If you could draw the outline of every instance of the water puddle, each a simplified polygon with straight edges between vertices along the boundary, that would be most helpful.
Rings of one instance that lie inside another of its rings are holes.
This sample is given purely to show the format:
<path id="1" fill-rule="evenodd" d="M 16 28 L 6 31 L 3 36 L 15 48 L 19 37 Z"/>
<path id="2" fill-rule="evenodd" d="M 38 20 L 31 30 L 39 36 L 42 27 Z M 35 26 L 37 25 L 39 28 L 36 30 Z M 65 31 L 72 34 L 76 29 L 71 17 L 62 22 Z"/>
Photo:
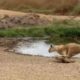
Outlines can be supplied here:
<path id="1" fill-rule="evenodd" d="M 50 44 L 47 44 L 45 40 L 30 40 L 32 41 L 21 42 L 16 46 L 14 50 L 15 50 L 15 53 L 20 54 L 33 55 L 39 56 L 50 57 L 60 56 L 57 52 L 49 53 L 48 50 L 50 46 Z M 73 57 L 79 57 L 80 59 L 80 54 L 77 55 Z"/>
<path id="2" fill-rule="evenodd" d="M 22 43 L 16 46 L 18 47 L 15 48 L 15 52 L 21 54 L 34 55 L 42 56 L 47 57 L 53 57 L 59 55 L 57 52 L 49 53 L 48 50 L 50 46 L 50 44 L 48 44 L 44 41 L 46 40 L 41 40 L 39 41 L 33 41 Z"/>

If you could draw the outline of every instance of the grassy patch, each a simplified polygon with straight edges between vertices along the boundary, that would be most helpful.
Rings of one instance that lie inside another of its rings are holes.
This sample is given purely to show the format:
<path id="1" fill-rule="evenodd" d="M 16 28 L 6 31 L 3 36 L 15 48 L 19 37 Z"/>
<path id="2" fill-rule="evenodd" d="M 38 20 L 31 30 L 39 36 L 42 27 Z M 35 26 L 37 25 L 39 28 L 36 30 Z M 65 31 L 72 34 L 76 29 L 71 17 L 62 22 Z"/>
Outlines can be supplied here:
<path id="1" fill-rule="evenodd" d="M 75 42 L 80 42 L 79 39 L 80 41 L 80 22 L 78 21 L 72 21 L 68 20 L 70 21 L 66 20 L 61 22 L 56 21 L 52 24 L 50 25 L 46 25 L 42 27 L 43 26 L 37 26 L 25 28 L 17 29 L 18 28 L 14 29 L 7 29 L 3 30 L 5 29 L 0 30 L 0 37 L 39 37 L 43 38 L 44 37 L 48 37 L 49 41 L 54 43 L 58 43 L 56 44 L 60 43 Z"/>

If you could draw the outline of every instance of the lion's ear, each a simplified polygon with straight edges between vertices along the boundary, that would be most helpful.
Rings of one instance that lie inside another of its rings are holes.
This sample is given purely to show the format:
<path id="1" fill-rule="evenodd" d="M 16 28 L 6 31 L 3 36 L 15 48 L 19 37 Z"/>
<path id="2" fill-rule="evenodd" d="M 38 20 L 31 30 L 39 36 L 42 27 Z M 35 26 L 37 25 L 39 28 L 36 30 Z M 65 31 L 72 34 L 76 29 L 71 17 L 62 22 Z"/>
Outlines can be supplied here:
<path id="1" fill-rule="evenodd" d="M 51 43 L 50 47 L 52 48 L 53 46 Z"/>

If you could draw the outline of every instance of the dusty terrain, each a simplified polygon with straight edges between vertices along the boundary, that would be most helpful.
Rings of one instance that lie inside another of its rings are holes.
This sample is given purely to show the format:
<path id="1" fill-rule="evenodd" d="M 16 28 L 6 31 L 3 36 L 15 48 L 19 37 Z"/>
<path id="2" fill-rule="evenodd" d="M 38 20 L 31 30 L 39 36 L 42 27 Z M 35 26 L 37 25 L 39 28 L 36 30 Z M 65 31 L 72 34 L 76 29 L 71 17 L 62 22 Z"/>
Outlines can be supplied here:
<path id="1" fill-rule="evenodd" d="M 70 20 L 80 20 L 80 17 L 78 16 L 63 16 L 59 15 L 61 16 L 57 15 L 59 16 L 55 15 L 48 15 L 36 13 L 26 13 L 14 11 L 4 10 L 0 10 L 0 29 L 13 28 L 19 27 L 23 27 L 26 26 L 27 27 L 29 25 L 46 25 L 51 24 L 55 21 L 59 21 Z"/>
<path id="2" fill-rule="evenodd" d="M 14 11 L 4 10 L 0 10 L 0 29 L 13 28 L 17 27 L 21 27 L 26 26 L 27 27 L 29 25 L 42 25 L 47 24 L 45 25 L 52 23 L 53 20 L 47 17 L 49 16 L 41 14 L 33 13 L 26 13 Z"/>
<path id="3" fill-rule="evenodd" d="M 76 20 L 80 20 L 80 16 L 65 16 L 57 15 L 59 16 L 55 15 L 51 15 L 39 14 L 35 13 L 38 15 L 42 18 L 46 18 L 51 21 L 55 19 L 59 20 L 72 19 Z M 29 14 L 31 13 L 28 13 L 20 12 L 16 11 L 6 10 L 0 9 L 0 17 L 3 17 L 4 15 L 15 16 L 23 16 Z"/>
<path id="4" fill-rule="evenodd" d="M 55 61 L 51 58 L 40 57 L 34 56 L 21 55 L 12 53 L 5 52 L 4 49 L 5 48 L 0 47 L 0 80 L 80 80 L 80 61 L 78 60 L 74 63 L 61 63 L 53 62 Z"/>

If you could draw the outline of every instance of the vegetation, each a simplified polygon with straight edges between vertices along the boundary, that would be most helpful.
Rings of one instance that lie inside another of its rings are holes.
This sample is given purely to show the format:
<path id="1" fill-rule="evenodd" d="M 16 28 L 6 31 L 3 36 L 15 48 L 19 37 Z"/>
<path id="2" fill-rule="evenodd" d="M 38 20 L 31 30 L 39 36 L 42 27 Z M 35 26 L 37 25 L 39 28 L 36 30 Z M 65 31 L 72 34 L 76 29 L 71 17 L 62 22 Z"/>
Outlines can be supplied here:
<path id="1" fill-rule="evenodd" d="M 60 43 L 73 42 L 78 42 L 79 44 L 80 36 L 80 22 L 76 21 L 70 21 L 66 20 L 62 22 L 55 21 L 53 24 L 49 25 L 46 26 L 46 24 L 44 27 L 40 26 L 31 27 L 18 29 L 4 29 L 6 30 L 2 29 L 0 31 L 0 37 L 41 37 L 39 38 L 47 37 L 48 38 L 50 42 L 56 43 Z"/>
<path id="2" fill-rule="evenodd" d="M 80 15 L 78 13 L 80 12 L 79 3 L 80 5 L 80 0 L 39 0 L 41 1 L 37 0 L 22 0 L 24 1 L 20 0 L 0 0 L 0 8 L 3 9 L 15 10 L 27 12 L 36 12 L 40 13 L 53 14 L 68 14 L 66 15 L 71 14 L 73 15 L 73 13 L 76 14 Z"/>
<path id="3" fill-rule="evenodd" d="M 80 15 L 80 3 L 78 3 L 73 9 L 71 13 L 74 15 Z"/>

